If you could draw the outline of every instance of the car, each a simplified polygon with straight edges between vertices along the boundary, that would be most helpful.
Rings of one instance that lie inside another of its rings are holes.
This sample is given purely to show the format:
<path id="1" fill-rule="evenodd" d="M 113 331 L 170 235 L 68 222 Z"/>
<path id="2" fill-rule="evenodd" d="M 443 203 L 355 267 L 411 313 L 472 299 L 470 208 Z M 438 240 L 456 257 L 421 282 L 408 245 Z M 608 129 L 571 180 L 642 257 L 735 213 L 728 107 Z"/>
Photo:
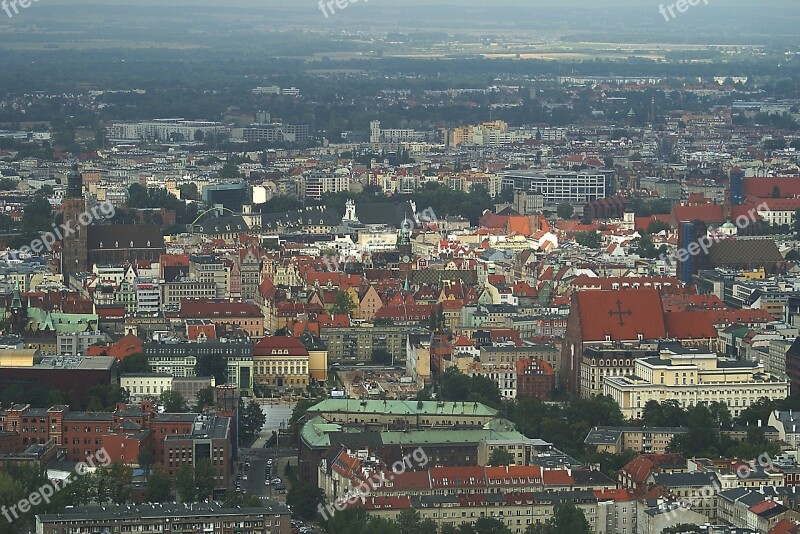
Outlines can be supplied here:
<path id="1" fill-rule="evenodd" d="M 271 480 L 267 478 L 267 480 L 266 478 L 264 482 L 265 484 L 266 485 L 271 485 Z"/>
<path id="2" fill-rule="evenodd" d="M 286 486 L 282 483 L 277 483 L 279 484 L 275 484 L 275 489 L 280 493 L 284 493 L 286 490 Z"/>
<path id="3" fill-rule="evenodd" d="M 282 479 L 277 477 L 271 480 L 271 483 L 274 485 L 282 484 Z"/>
<path id="4" fill-rule="evenodd" d="M 246 475 L 247 474 L 243 475 L 242 479 L 244 480 L 248 480 L 248 476 Z"/>
<path id="5" fill-rule="evenodd" d="M 274 460 L 271 458 L 270 457 L 267 461 L 267 465 L 269 466 L 273 465 Z"/>

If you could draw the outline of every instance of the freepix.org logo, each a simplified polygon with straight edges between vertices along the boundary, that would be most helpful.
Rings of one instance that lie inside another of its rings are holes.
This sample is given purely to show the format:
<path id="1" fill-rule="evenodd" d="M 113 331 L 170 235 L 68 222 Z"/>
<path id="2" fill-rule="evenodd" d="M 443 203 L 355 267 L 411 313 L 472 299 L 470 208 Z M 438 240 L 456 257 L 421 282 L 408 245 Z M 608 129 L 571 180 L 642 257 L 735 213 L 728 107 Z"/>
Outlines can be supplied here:
<path id="1" fill-rule="evenodd" d="M 53 480 L 48 483 L 43 485 L 15 504 L 8 507 L 4 506 L 0 507 L 0 513 L 6 519 L 9 524 L 19 519 L 20 515 L 28 512 L 38 505 L 50 503 L 53 496 L 59 491 L 73 482 L 76 478 L 72 473 L 68 477 L 62 480 Z M 77 464 L 75 468 L 75 473 L 80 476 L 88 474 L 90 470 L 99 467 L 107 467 L 111 465 L 111 458 L 106 449 L 102 448 L 86 458 L 86 460 Z"/>
<path id="2" fill-rule="evenodd" d="M 387 477 L 385 472 L 381 471 L 376 473 L 353 489 L 345 497 L 337 499 L 327 505 L 320 504 L 317 510 L 322 518 L 327 522 L 338 511 L 342 511 L 360 501 L 362 505 L 371 492 L 384 486 L 388 482 L 392 482 L 397 476 L 402 474 L 416 465 L 418 469 L 425 469 L 429 462 L 429 458 L 423 448 L 419 447 L 394 463 L 391 468 L 393 473 Z"/>
<path id="3" fill-rule="evenodd" d="M 404 220 L 400 222 L 400 227 L 401 231 L 409 234 L 418 227 L 423 228 L 438 223 L 438 218 L 432 207 L 429 207 L 413 217 L 406 216 Z M 330 272 L 346 272 L 347 268 L 349 264 L 357 261 L 357 256 L 350 254 L 350 255 L 340 252 L 337 254 L 325 254 L 321 258 L 326 268 Z"/>
<path id="4" fill-rule="evenodd" d="M 81 213 L 76 220 L 71 220 L 57 226 L 54 223 L 51 231 L 41 233 L 39 238 L 32 241 L 30 245 L 21 247 L 19 251 L 22 254 L 31 254 L 38 255 L 46 251 L 51 252 L 55 243 L 70 237 L 79 232 L 81 227 L 87 227 L 95 222 L 99 222 L 108 218 L 112 218 L 115 214 L 115 207 L 109 202 L 103 202 L 94 206 L 90 209 Z"/>
<path id="5" fill-rule="evenodd" d="M 9 18 L 12 18 L 20 13 L 20 9 L 26 9 L 30 7 L 34 3 L 40 0 L 3 0 L 0 3 L 0 7 L 7 14 Z"/>

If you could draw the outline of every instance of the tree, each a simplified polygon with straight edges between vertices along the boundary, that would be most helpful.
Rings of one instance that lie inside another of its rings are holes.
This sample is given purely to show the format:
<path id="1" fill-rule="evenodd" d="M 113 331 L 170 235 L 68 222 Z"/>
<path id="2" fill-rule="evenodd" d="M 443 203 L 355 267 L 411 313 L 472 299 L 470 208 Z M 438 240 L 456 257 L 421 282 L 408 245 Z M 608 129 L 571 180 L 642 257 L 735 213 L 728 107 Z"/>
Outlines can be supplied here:
<path id="1" fill-rule="evenodd" d="M 140 468 L 147 472 L 149 471 L 150 467 L 153 463 L 153 456 L 152 452 L 148 449 L 143 448 L 139 450 L 137 461 Z"/>
<path id="2" fill-rule="evenodd" d="M 179 188 L 180 196 L 181 200 L 199 201 L 199 196 L 199 192 L 196 183 L 190 183 L 188 184 L 182 184 Z"/>
<path id="3" fill-rule="evenodd" d="M 578 232 L 575 237 L 575 241 L 579 244 L 586 247 L 594 249 L 599 249 L 602 243 L 602 239 L 601 235 L 597 232 L 594 231 Z"/>
<path id="4" fill-rule="evenodd" d="M 110 483 L 110 500 L 116 504 L 124 504 L 130 499 L 132 484 L 132 471 L 130 467 L 120 463 L 116 462 L 111 465 L 109 472 Z"/>
<path id="5" fill-rule="evenodd" d="M 669 231 L 671 227 L 667 224 L 659 220 L 653 220 L 648 224 L 647 231 L 648 234 L 657 234 L 663 231 Z"/>
<path id="6" fill-rule="evenodd" d="M 493 450 L 490 456 L 489 461 L 489 466 L 509 466 L 515 463 L 514 456 L 505 449 L 497 447 Z"/>
<path id="7" fill-rule="evenodd" d="M 151 471 L 147 479 L 147 491 L 146 495 L 147 501 L 153 503 L 168 502 L 171 500 L 170 481 L 163 465 L 157 464 Z"/>
<path id="8" fill-rule="evenodd" d="M 373 350 L 371 359 L 373 363 L 384 365 L 390 365 L 392 362 L 392 355 L 387 349 L 383 348 L 378 348 Z"/>
<path id="9" fill-rule="evenodd" d="M 176 475 L 176 492 L 181 502 L 195 502 L 197 493 L 194 480 L 194 471 L 190 464 L 186 463 L 178 471 Z"/>
<path id="10" fill-rule="evenodd" d="M 194 470 L 194 482 L 196 490 L 196 497 L 198 501 L 202 501 L 212 497 L 215 486 L 214 472 L 211 461 L 208 459 L 203 459 L 196 462 Z"/>
<path id="11" fill-rule="evenodd" d="M 699 526 L 700 525 L 680 523 L 671 527 L 664 528 L 661 532 L 661 534 L 680 534 L 695 533 L 700 534 L 706 531 Z"/>
<path id="12" fill-rule="evenodd" d="M 410 509 L 405 510 L 401 511 L 396 521 L 399 528 L 400 534 L 422 534 L 435 533 L 437 529 L 434 521 L 430 519 L 422 520 L 420 514 L 416 510 Z"/>
<path id="13" fill-rule="evenodd" d="M 159 401 L 164 407 L 164 411 L 168 413 L 187 413 L 189 409 L 188 405 L 180 392 L 176 391 L 168 390 L 161 393 L 159 397 Z"/>
<path id="14" fill-rule="evenodd" d="M 573 504 L 563 503 L 555 506 L 553 516 L 548 520 L 547 529 L 547 534 L 589 534 L 592 530 L 582 510 L 581 510 Z"/>
<path id="15" fill-rule="evenodd" d="M 477 534 L 511 534 L 511 530 L 504 525 L 503 522 L 498 519 L 487 517 L 482 517 L 475 522 L 474 532 Z"/>
<path id="16" fill-rule="evenodd" d="M 119 363 L 118 370 L 120 375 L 134 373 L 149 373 L 151 370 L 147 357 L 142 353 L 135 353 L 126 357 Z"/>
<path id="17" fill-rule="evenodd" d="M 253 439 L 253 437 L 261 431 L 266 421 L 266 417 L 263 412 L 259 404 L 252 400 L 245 406 L 243 399 L 240 398 L 238 406 L 239 412 L 239 439 L 241 444 Z"/>
<path id="18" fill-rule="evenodd" d="M 339 291 L 336 295 L 335 301 L 331 309 L 331 314 L 336 315 L 349 315 L 354 311 L 355 305 L 347 292 Z"/>
<path id="19" fill-rule="evenodd" d="M 325 500 L 325 494 L 320 488 L 304 482 L 293 484 L 287 495 L 286 502 L 291 508 L 293 513 L 303 519 L 308 520 L 314 519 L 318 512 L 318 508 Z"/>
<path id="20" fill-rule="evenodd" d="M 564 219 L 571 219 L 574 214 L 574 209 L 572 205 L 568 203 L 562 203 L 557 206 L 557 214 L 559 218 Z"/>
<path id="21" fill-rule="evenodd" d="M 227 363 L 223 355 L 198 354 L 195 366 L 195 375 L 201 377 L 214 377 L 217 384 L 227 384 Z"/>
<path id="22" fill-rule="evenodd" d="M 208 386 L 199 390 L 197 396 L 197 405 L 194 411 L 198 413 L 202 413 L 205 408 L 210 408 L 214 406 L 214 387 Z"/>
<path id="23" fill-rule="evenodd" d="M 502 404 L 500 392 L 496 382 L 486 377 L 480 375 L 472 377 L 466 375 L 454 367 L 449 367 L 445 373 L 441 381 L 441 386 L 439 394 L 441 399 L 448 401 L 459 402 L 479 402 L 494 407 L 498 407 Z"/>

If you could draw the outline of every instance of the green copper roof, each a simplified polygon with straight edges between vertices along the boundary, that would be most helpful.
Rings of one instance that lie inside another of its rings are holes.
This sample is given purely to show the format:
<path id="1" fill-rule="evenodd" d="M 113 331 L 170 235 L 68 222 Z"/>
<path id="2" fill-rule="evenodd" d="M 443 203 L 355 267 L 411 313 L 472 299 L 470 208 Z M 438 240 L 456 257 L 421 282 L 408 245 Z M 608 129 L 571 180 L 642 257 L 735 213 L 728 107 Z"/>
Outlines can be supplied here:
<path id="1" fill-rule="evenodd" d="M 335 413 L 377 414 L 394 415 L 440 415 L 465 416 L 494 417 L 499 411 L 479 403 L 471 402 L 452 402 L 420 401 L 411 400 L 405 401 L 391 400 L 326 399 L 308 409 L 308 412 Z"/>

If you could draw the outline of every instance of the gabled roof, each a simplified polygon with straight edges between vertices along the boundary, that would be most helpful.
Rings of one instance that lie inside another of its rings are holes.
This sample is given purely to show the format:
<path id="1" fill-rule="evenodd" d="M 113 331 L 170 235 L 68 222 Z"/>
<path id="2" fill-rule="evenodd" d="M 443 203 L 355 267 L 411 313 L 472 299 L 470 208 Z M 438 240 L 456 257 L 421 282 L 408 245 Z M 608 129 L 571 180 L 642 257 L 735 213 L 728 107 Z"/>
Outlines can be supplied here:
<path id="1" fill-rule="evenodd" d="M 640 335 L 645 339 L 661 339 L 666 337 L 666 327 L 663 315 L 660 295 L 657 289 L 631 289 L 624 291 L 576 291 L 573 296 L 575 306 L 570 314 L 570 320 L 575 311 L 579 317 L 583 341 L 605 341 L 608 337 L 613 341 L 638 339 Z"/>

